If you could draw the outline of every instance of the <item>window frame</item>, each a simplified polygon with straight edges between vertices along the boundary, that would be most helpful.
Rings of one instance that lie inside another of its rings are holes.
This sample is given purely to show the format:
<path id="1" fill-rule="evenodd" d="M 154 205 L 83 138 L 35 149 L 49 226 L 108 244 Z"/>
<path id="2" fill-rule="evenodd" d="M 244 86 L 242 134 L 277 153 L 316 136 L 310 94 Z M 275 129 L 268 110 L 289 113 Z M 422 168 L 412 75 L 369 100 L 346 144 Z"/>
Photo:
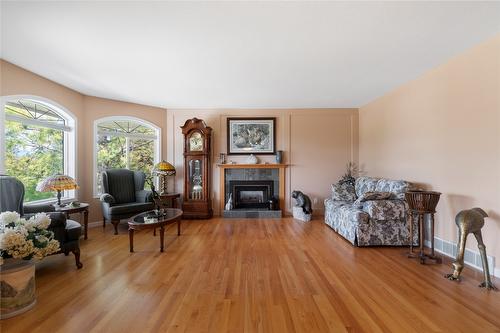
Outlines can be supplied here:
<path id="1" fill-rule="evenodd" d="M 5 162 L 6 156 L 5 130 L 6 120 L 5 107 L 8 102 L 16 102 L 23 99 L 30 100 L 43 105 L 55 111 L 59 116 L 65 120 L 65 126 L 57 126 L 58 129 L 62 129 L 64 134 L 63 139 L 63 166 L 64 174 L 71 176 L 78 181 L 77 174 L 77 169 L 76 156 L 78 156 L 77 145 L 77 117 L 65 107 L 54 101 L 44 97 L 33 95 L 9 95 L 0 97 L 0 108 L 1 106 L 0 118 L 0 174 L 6 174 Z M 63 201 L 71 201 L 78 197 L 78 190 L 64 191 Z M 32 201 L 26 204 L 54 203 L 58 201 L 56 197 L 46 199 Z M 20 117 L 19 119 L 13 120 L 28 124 L 36 125 L 36 121 L 29 120 L 23 121 Z M 50 128 L 55 128 L 56 126 L 43 126 L 41 123 L 40 126 Z"/>
<path id="2" fill-rule="evenodd" d="M 161 128 L 158 126 L 146 120 L 132 116 L 107 116 L 109 117 L 104 117 L 94 120 L 93 129 L 93 188 L 92 192 L 94 198 L 99 198 L 97 179 L 97 173 L 98 167 L 97 163 L 98 141 L 98 137 L 99 133 L 98 126 L 102 123 L 113 121 L 132 121 L 151 128 L 155 131 L 155 137 L 148 134 L 143 135 L 132 133 L 128 134 L 120 133 L 110 133 L 110 135 L 126 137 L 128 145 L 128 138 L 142 138 L 155 141 L 154 147 L 155 151 L 153 160 L 155 165 L 160 162 L 161 156 Z"/>

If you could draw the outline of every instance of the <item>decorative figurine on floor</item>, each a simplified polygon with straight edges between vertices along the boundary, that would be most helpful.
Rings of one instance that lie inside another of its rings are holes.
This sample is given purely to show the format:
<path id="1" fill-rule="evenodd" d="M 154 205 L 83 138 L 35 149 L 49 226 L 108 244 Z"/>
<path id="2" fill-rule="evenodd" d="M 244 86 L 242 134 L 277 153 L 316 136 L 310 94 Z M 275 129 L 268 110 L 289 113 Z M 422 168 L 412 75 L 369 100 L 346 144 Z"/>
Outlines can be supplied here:
<path id="1" fill-rule="evenodd" d="M 484 218 L 488 216 L 486 212 L 480 208 L 473 208 L 469 210 L 464 210 L 458 213 L 455 219 L 455 222 L 459 229 L 459 240 L 457 246 L 458 248 L 456 260 L 453 264 L 454 270 L 453 274 L 448 274 L 444 276 L 451 280 L 460 280 L 460 275 L 464 266 L 464 258 L 466 241 L 468 234 L 473 233 L 478 243 L 478 246 L 481 256 L 484 275 L 484 281 L 478 286 L 490 290 L 498 290 L 491 281 L 487 259 L 486 248 L 482 239 L 481 229 L 484 225 Z"/>
<path id="2" fill-rule="evenodd" d="M 229 198 L 225 206 L 225 210 L 232 210 L 233 208 L 232 197 L 232 193 L 230 193 Z"/>
<path id="3" fill-rule="evenodd" d="M 312 213 L 313 212 L 310 198 L 306 195 L 299 191 L 292 191 L 292 198 L 296 199 L 296 204 L 293 208 L 293 217 L 297 219 L 301 220 L 308 223 L 311 219 Z"/>

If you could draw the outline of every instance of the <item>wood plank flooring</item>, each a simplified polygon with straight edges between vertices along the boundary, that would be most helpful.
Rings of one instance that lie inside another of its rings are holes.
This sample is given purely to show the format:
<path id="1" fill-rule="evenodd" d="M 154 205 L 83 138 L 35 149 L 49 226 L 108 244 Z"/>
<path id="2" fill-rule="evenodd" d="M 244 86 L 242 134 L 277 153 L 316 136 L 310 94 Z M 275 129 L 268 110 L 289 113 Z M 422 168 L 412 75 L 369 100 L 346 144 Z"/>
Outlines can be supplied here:
<path id="1" fill-rule="evenodd" d="M 442 275 L 451 271 L 449 259 L 442 265 L 423 265 L 405 257 L 405 248 L 354 248 L 318 219 L 307 225 L 289 218 L 262 220 L 237 220 L 216 218 L 211 220 L 183 222 L 182 236 L 177 237 L 175 224 L 167 230 L 165 253 L 159 253 L 159 239 L 149 231 L 136 232 L 134 254 L 129 253 L 126 226 L 120 224 L 120 235 L 114 236 L 110 224 L 104 231 L 99 227 L 89 228 L 89 239 L 81 242 L 83 269 L 75 270 L 73 257 L 61 255 L 49 257 L 38 264 L 36 274 L 38 303 L 34 309 L 20 316 L 0 322 L 2 332 L 277 332 L 500 332 L 500 292 L 488 292 L 477 287 L 482 275 L 466 267 L 462 283 L 447 281 Z M 494 282 L 500 287 L 500 280 Z"/>

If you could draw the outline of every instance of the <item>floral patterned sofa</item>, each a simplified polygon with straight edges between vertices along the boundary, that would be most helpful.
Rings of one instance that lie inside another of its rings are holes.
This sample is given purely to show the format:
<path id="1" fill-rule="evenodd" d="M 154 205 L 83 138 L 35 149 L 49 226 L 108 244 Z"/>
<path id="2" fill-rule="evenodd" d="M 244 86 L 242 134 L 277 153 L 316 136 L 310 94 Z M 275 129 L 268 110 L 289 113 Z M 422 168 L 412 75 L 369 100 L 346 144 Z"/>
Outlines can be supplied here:
<path id="1" fill-rule="evenodd" d="M 325 223 L 355 246 L 378 246 L 382 245 L 395 246 L 409 245 L 409 230 L 407 222 L 408 205 L 404 199 L 405 192 L 411 188 L 412 184 L 406 181 L 367 177 L 358 177 L 354 185 L 347 183 L 339 183 L 332 185 L 332 197 L 325 200 Z M 413 238 L 414 244 L 418 245 L 418 228 L 415 220 Z"/>

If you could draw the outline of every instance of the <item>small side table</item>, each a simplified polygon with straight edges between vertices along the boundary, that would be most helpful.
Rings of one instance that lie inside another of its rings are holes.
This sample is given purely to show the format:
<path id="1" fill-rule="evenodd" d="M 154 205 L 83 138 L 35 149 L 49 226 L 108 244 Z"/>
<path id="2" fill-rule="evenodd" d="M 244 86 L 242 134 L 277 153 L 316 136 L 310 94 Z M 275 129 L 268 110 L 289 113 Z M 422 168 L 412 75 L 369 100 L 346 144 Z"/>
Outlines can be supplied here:
<path id="1" fill-rule="evenodd" d="M 89 204 L 87 203 L 80 203 L 80 205 L 78 206 L 71 206 L 69 205 L 61 207 L 55 206 L 55 211 L 58 212 L 64 213 L 69 220 L 71 214 L 80 213 L 80 216 L 83 217 L 84 229 L 84 239 L 87 240 L 88 238 L 88 220 Z"/>
<path id="2" fill-rule="evenodd" d="M 413 214 L 417 215 L 417 217 L 419 228 L 419 252 L 418 256 L 421 264 L 425 264 L 426 260 L 430 260 L 435 263 L 441 263 L 441 258 L 435 256 L 434 241 L 434 215 L 436 211 L 435 209 L 440 198 L 441 192 L 414 190 L 416 191 L 409 191 L 405 193 L 405 198 L 408 203 L 410 211 L 409 217 L 409 226 L 410 252 L 407 257 L 413 258 L 417 257 L 413 252 Z M 424 219 L 425 215 L 430 215 L 431 239 L 431 254 L 426 254 L 424 250 Z"/>
<path id="3" fill-rule="evenodd" d="M 166 193 L 162 194 L 159 194 L 159 199 L 160 207 L 163 208 L 177 208 L 178 206 L 178 200 L 180 197 L 180 193 Z M 170 202 L 171 207 L 167 207 L 167 206 Z"/>

